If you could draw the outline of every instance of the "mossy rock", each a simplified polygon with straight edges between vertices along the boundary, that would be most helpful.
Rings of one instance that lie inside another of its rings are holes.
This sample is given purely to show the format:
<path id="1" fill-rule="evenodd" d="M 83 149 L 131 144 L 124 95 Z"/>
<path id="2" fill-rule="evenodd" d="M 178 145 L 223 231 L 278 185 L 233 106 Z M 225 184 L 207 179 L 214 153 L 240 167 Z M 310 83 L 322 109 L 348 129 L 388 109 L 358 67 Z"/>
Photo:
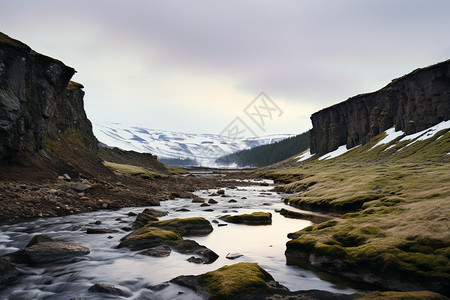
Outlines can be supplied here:
<path id="1" fill-rule="evenodd" d="M 213 299 L 237 299 L 254 298 L 254 296 L 260 294 L 260 295 L 271 294 L 271 289 L 266 283 L 275 279 L 256 263 L 239 263 L 229 266 L 225 266 L 214 271 L 203 274 L 198 278 L 198 282 L 207 295 L 212 296 Z"/>
<path id="2" fill-rule="evenodd" d="M 208 234 L 213 231 L 213 227 L 209 221 L 201 217 L 195 217 L 191 218 L 177 218 L 159 221 L 150 222 L 148 225 L 154 227 L 162 228 L 163 229 L 172 231 L 179 235 L 183 236 L 190 235 L 204 235 Z"/>
<path id="3" fill-rule="evenodd" d="M 382 292 L 377 291 L 373 292 L 368 292 L 358 293 L 356 299 L 361 300 L 420 300 L 443 300 L 448 298 L 440 294 L 429 291 L 420 291 L 404 292 L 388 291 Z"/>
<path id="4" fill-rule="evenodd" d="M 166 230 L 159 228 L 149 226 L 145 226 L 128 235 L 123 238 L 117 248 L 127 247 L 133 250 L 139 250 L 152 247 L 158 246 L 166 243 L 169 241 L 174 241 L 183 239 L 179 235 L 171 231 Z"/>
<path id="5" fill-rule="evenodd" d="M 143 212 L 138 214 L 133 224 L 133 227 L 136 228 L 142 227 L 146 225 L 150 222 L 159 220 L 158 217 L 161 217 L 167 215 L 167 212 L 161 211 L 154 209 L 150 208 L 146 208 Z"/>
<path id="6" fill-rule="evenodd" d="M 230 223 L 246 224 L 255 225 L 270 225 L 272 222 L 272 217 L 271 213 L 267 212 L 254 212 L 250 214 L 232 215 L 226 215 L 220 218 L 220 219 Z"/>

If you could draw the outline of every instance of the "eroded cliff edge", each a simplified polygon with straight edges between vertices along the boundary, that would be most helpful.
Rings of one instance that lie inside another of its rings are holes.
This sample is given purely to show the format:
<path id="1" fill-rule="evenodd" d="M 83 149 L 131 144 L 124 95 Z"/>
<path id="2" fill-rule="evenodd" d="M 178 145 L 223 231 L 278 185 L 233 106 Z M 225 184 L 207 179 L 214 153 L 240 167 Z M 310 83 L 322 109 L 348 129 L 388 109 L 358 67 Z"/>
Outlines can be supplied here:
<path id="1" fill-rule="evenodd" d="M 400 78 L 394 80 L 381 90 L 371 93 L 358 95 L 338 104 L 314 113 L 311 117 L 313 127 L 311 131 L 310 146 L 311 152 L 321 155 L 337 149 L 340 145 L 347 145 L 348 148 L 367 143 L 370 138 L 394 126 L 397 131 L 401 130 L 409 134 L 423 130 L 441 122 L 450 119 L 450 59 L 432 66 L 416 70 Z"/>
<path id="2" fill-rule="evenodd" d="M 98 143 L 92 131 L 92 126 L 86 115 L 84 108 L 82 85 L 69 80 L 76 73 L 74 69 L 55 59 L 39 54 L 23 43 L 0 33 L 0 163 L 4 169 L 2 177 L 8 176 L 17 171 L 17 165 L 26 168 L 34 168 L 34 175 L 41 173 L 44 178 L 53 173 L 66 173 L 76 178 L 82 174 L 88 176 L 94 171 L 104 171 L 101 161 L 96 154 Z"/>

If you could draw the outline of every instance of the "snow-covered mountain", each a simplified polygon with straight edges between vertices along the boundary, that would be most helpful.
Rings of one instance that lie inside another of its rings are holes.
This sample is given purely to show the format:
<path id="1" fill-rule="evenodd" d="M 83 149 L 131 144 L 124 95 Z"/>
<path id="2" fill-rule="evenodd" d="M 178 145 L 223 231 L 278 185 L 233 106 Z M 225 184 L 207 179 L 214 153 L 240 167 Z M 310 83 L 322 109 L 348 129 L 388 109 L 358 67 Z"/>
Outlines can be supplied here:
<path id="1" fill-rule="evenodd" d="M 292 136 L 291 134 L 282 134 L 240 139 L 235 139 L 224 136 L 213 134 L 195 134 L 183 133 L 137 127 L 127 127 L 117 123 L 98 124 L 94 123 L 93 126 L 94 134 L 100 142 L 112 147 L 116 147 L 126 150 L 131 150 L 143 153 L 151 153 L 158 156 L 159 161 L 168 162 L 174 164 L 181 164 L 184 160 L 186 164 L 211 167 L 218 166 L 214 161 L 218 158 L 231 153 L 245 149 L 276 142 Z"/>

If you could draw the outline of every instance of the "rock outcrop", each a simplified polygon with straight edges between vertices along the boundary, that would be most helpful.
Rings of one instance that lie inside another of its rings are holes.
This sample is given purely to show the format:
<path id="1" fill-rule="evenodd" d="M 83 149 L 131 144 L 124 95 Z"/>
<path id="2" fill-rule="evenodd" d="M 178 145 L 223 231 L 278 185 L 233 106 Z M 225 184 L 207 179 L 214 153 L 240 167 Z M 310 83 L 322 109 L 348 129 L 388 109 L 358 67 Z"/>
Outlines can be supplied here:
<path id="1" fill-rule="evenodd" d="M 311 153 L 321 155 L 337 149 L 341 145 L 346 145 L 348 149 L 368 142 L 370 138 L 394 126 L 397 131 L 401 130 L 409 134 L 423 130 L 441 122 L 450 119 L 450 59 L 438 64 L 422 69 L 418 69 L 400 78 L 394 80 L 381 90 L 367 94 L 358 95 L 338 104 L 314 113 L 311 117 L 313 127 L 311 131 L 310 144 Z"/>
<path id="2" fill-rule="evenodd" d="M 84 108 L 82 85 L 70 80 L 76 71 L 58 60 L 39 54 L 26 45 L 0 32 L 0 161 L 2 165 L 17 164 L 23 166 L 37 165 L 40 170 L 47 169 L 61 174 L 66 173 L 75 179 L 83 172 L 89 172 L 89 165 L 99 166 L 100 161 L 96 153 L 98 142 L 92 132 L 92 126 L 86 115 Z"/>

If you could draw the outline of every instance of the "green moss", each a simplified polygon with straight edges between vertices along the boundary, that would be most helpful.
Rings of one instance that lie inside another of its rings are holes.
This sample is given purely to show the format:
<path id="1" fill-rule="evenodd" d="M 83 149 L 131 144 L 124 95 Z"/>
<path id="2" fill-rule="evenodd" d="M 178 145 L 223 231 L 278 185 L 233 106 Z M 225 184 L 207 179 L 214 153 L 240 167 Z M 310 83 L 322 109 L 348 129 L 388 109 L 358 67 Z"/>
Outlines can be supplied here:
<path id="1" fill-rule="evenodd" d="M 51 151 L 52 152 L 54 152 L 56 150 L 56 146 L 55 144 L 50 138 L 46 137 L 44 139 L 44 144 L 45 148 Z"/>
<path id="2" fill-rule="evenodd" d="M 272 216 L 271 213 L 267 212 L 254 212 L 250 214 L 232 215 L 227 215 L 220 218 L 221 219 L 227 222 L 234 223 L 246 224 L 261 225 L 266 225 L 271 224 L 272 220 Z"/>
<path id="3" fill-rule="evenodd" d="M 69 91 L 75 91 L 75 90 L 84 88 L 85 87 L 81 84 L 73 81 L 69 81 L 67 89 Z"/>
<path id="4" fill-rule="evenodd" d="M 320 256 L 324 256 L 329 258 L 340 259 L 346 259 L 348 255 L 344 247 L 337 245 L 328 245 L 320 243 L 317 243 L 314 248 L 313 253 Z"/>
<path id="5" fill-rule="evenodd" d="M 270 293 L 271 289 L 267 284 L 267 282 L 273 280 L 272 276 L 263 269 L 257 263 L 239 263 L 232 265 L 223 267 L 211 272 L 200 275 L 198 281 L 200 285 L 213 299 L 241 299 L 259 294 Z"/>
<path id="6" fill-rule="evenodd" d="M 172 241 L 181 240 L 182 238 L 174 232 L 154 227 L 147 226 L 140 228 L 131 234 L 122 239 L 118 247 L 121 248 L 121 247 L 140 248 L 144 248 L 148 245 L 153 245 L 160 244 L 165 241 Z"/>
<path id="7" fill-rule="evenodd" d="M 365 300 L 390 300 L 388 299 L 397 300 L 441 300 L 448 299 L 444 296 L 430 291 L 424 291 L 402 292 L 398 292 L 392 291 L 380 292 L 376 291 L 374 292 L 358 293 L 356 299 Z"/>
<path id="8" fill-rule="evenodd" d="M 200 235 L 207 234 L 213 231 L 211 223 L 207 220 L 201 217 L 194 217 L 190 218 L 182 218 L 184 219 L 177 218 L 159 221 L 148 222 L 148 226 L 161 228 L 175 232 L 181 236 L 190 235 Z"/>

